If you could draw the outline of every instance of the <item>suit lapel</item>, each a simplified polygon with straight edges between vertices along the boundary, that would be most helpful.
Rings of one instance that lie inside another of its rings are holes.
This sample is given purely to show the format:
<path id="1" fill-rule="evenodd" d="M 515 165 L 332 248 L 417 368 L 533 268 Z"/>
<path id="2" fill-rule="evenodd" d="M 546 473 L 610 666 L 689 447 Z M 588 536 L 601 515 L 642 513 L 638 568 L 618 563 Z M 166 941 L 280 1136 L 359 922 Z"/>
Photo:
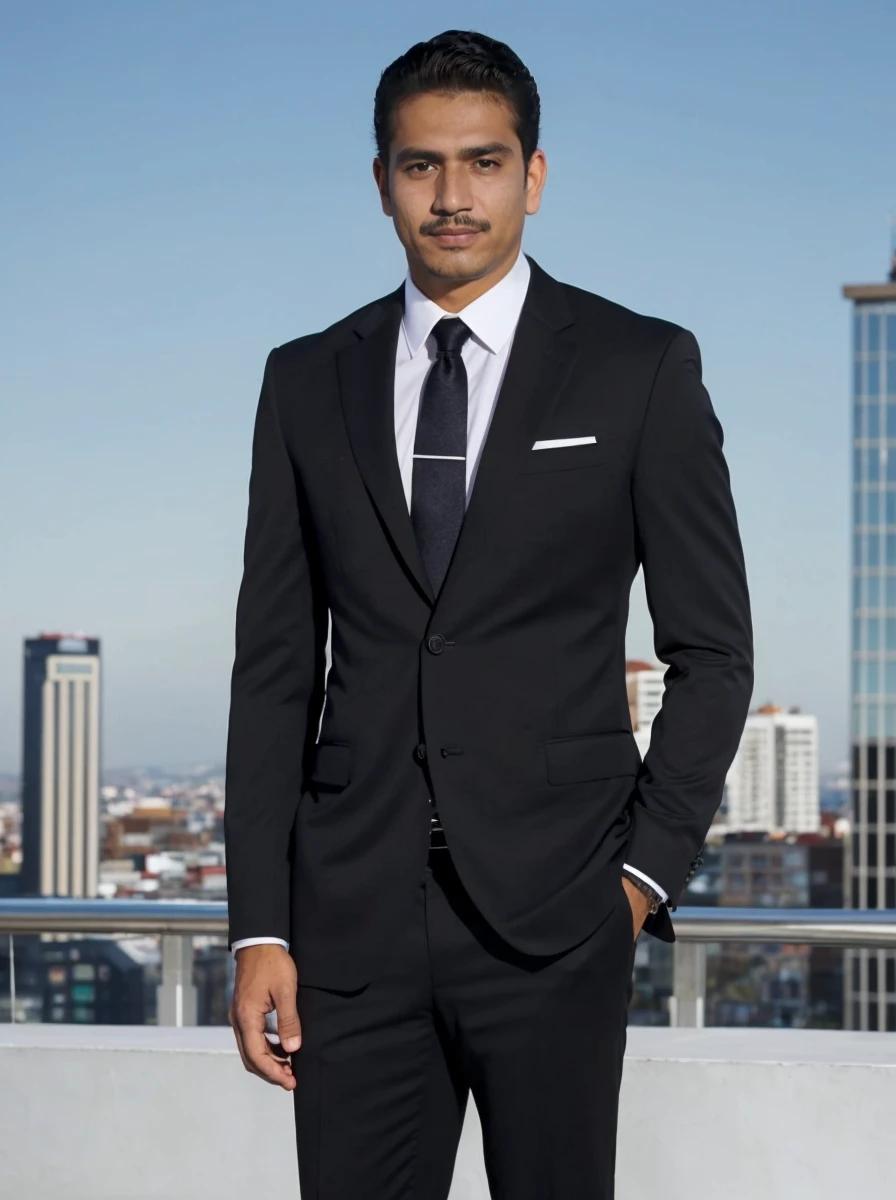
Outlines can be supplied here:
<path id="1" fill-rule="evenodd" d="M 396 553 L 429 603 L 434 605 L 434 595 L 420 554 L 405 497 L 397 454 L 394 424 L 394 384 L 396 349 L 403 309 L 403 282 L 397 289 L 363 311 L 354 328 L 358 340 L 337 352 L 340 393 L 348 433 L 357 466 Z"/>
<path id="2" fill-rule="evenodd" d="M 397 343 L 403 311 L 404 284 L 364 310 L 353 327 L 358 340 L 337 352 L 337 368 L 346 426 L 358 467 L 397 555 L 430 605 L 442 607 L 469 581 L 474 585 L 476 569 L 494 553 L 491 520 L 500 512 L 512 490 L 514 478 L 540 431 L 549 428 L 551 411 L 574 373 L 578 349 L 572 326 L 574 318 L 562 286 L 526 254 L 532 272 L 502 382 L 478 464 L 469 501 L 449 569 L 437 599 L 434 595 L 419 552 L 403 489 L 394 436 L 394 374 Z"/>

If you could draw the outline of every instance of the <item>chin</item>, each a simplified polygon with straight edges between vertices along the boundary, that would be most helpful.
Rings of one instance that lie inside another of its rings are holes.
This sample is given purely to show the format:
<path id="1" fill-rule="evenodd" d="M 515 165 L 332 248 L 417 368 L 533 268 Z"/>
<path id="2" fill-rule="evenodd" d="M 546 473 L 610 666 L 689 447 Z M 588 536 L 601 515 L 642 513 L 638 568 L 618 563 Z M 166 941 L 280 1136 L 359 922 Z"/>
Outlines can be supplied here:
<path id="1" fill-rule="evenodd" d="M 450 275 L 456 273 L 468 275 L 481 263 L 487 261 L 488 256 L 481 247 L 459 247 L 455 248 L 441 247 L 434 243 L 432 247 L 427 247 L 426 252 L 421 257 L 425 267 L 437 275 Z"/>

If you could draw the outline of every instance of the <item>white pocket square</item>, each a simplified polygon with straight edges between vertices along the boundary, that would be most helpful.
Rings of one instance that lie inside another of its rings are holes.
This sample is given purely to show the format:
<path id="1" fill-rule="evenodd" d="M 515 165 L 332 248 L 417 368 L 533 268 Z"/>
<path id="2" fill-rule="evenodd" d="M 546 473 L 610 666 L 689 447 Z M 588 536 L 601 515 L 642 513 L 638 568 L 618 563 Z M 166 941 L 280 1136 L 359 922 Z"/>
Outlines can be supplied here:
<path id="1" fill-rule="evenodd" d="M 586 436 L 537 440 L 531 448 L 534 450 L 595 443 L 596 439 L 596 435 L 590 435 Z"/>

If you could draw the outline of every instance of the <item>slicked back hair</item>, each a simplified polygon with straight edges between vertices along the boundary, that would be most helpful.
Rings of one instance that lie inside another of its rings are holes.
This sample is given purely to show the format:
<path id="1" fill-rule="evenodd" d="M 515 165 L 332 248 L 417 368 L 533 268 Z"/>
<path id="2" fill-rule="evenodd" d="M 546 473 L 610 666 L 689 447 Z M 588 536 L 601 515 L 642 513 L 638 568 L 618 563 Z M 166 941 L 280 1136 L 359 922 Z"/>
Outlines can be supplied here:
<path id="1" fill-rule="evenodd" d="M 540 100 L 534 78 L 509 45 L 474 31 L 448 30 L 425 41 L 416 43 L 383 71 L 375 94 L 374 109 L 374 136 L 379 157 L 388 169 L 394 113 L 401 100 L 420 93 L 477 91 L 497 94 L 503 97 L 515 114 L 514 126 L 522 147 L 524 168 L 538 145 L 540 126 Z"/>

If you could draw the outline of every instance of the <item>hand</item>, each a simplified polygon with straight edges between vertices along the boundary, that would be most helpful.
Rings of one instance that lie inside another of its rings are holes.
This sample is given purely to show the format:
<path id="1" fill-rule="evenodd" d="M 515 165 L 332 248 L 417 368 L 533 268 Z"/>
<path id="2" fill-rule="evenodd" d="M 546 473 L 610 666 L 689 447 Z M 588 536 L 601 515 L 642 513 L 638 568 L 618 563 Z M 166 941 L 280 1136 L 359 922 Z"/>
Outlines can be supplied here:
<path id="1" fill-rule="evenodd" d="M 232 1003 L 228 1014 L 244 1067 L 269 1082 L 290 1091 L 295 1088 L 296 1082 L 289 1057 L 284 1055 L 298 1050 L 301 1044 L 301 1029 L 297 1008 L 297 973 L 295 963 L 287 950 L 277 944 L 258 944 L 240 948 L 236 953 L 236 978 Z M 277 1032 L 280 1039 L 280 1047 L 271 1044 L 266 1035 L 266 1015 L 276 1010 Z"/>
<path id="2" fill-rule="evenodd" d="M 633 929 L 633 940 L 637 939 L 650 908 L 650 902 L 645 894 L 638 889 L 624 874 L 621 878 L 622 885 L 632 909 Z"/>

